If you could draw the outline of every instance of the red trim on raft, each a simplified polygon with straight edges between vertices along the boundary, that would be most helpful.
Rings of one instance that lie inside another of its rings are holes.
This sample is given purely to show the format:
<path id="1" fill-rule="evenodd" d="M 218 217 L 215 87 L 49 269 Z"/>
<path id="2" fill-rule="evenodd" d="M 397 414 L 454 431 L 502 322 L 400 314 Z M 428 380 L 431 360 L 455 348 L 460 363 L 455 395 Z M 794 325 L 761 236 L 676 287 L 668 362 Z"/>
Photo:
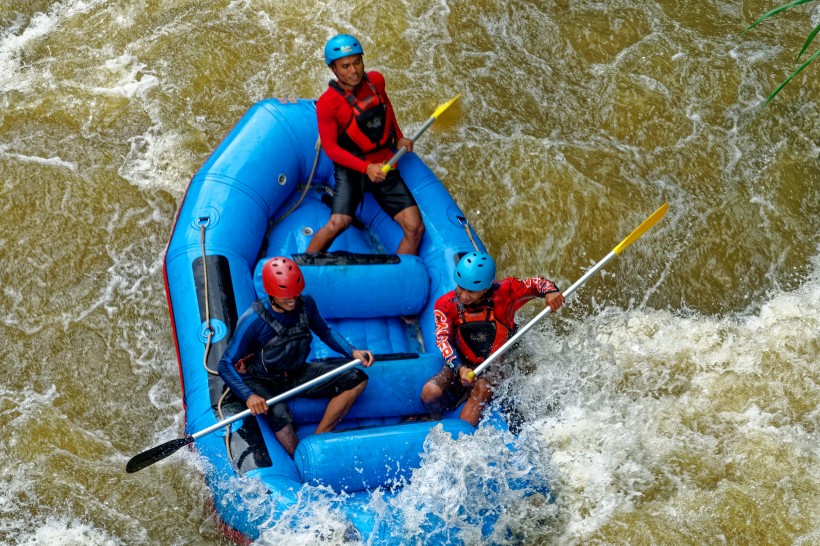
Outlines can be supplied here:
<path id="1" fill-rule="evenodd" d="M 213 514 L 223 535 L 236 544 L 240 546 L 249 546 L 253 541 L 239 531 L 231 527 L 220 518 L 215 508 L 213 497 L 209 496 L 206 503 Z"/>
<path id="2" fill-rule="evenodd" d="M 168 308 L 179 372 L 184 418 L 187 426 L 187 407 L 185 393 L 185 387 L 181 356 L 176 326 L 174 318 L 175 316 L 168 282 L 167 263 L 167 256 L 169 248 L 178 224 L 180 214 L 191 186 L 192 177 L 180 202 L 173 221 L 173 228 L 169 236 L 163 255 L 163 278 Z M 209 495 L 205 506 L 214 516 L 223 535 L 239 546 L 249 546 L 253 541 L 239 531 L 231 527 L 220 518 L 214 503 L 213 496 Z M 238 120 L 226 135 L 230 134 L 239 122 Z M 196 451 L 194 445 L 190 444 L 188 448 L 192 451 Z M 209 158 L 200 165 L 201 169 Z"/>
<path id="3" fill-rule="evenodd" d="M 185 191 L 179 203 L 173 222 L 173 228 L 170 233 L 163 255 L 163 278 L 171 325 L 177 359 L 182 398 L 182 403 L 185 420 L 187 426 L 187 407 L 185 395 L 185 386 L 182 366 L 182 362 L 173 310 L 173 306 L 169 288 L 167 270 L 167 256 L 169 248 L 178 224 L 180 214 L 191 186 L 195 174 L 189 181 Z M 220 143 L 232 133 L 241 120 L 240 118 L 230 129 Z M 211 157 L 209 155 L 202 163 L 195 173 L 198 173 Z"/>

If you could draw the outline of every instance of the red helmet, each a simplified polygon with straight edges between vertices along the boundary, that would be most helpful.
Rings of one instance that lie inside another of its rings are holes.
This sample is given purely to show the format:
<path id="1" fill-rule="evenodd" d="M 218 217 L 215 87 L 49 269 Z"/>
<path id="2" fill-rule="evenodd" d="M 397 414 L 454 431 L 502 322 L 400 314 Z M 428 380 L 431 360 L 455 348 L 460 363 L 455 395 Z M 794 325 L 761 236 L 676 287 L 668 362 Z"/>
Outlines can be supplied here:
<path id="1" fill-rule="evenodd" d="M 291 259 L 283 257 L 275 257 L 270 259 L 264 264 L 262 274 L 263 286 L 266 293 L 270 296 L 283 299 L 294 298 L 300 295 L 305 287 L 305 281 L 299 266 Z"/>

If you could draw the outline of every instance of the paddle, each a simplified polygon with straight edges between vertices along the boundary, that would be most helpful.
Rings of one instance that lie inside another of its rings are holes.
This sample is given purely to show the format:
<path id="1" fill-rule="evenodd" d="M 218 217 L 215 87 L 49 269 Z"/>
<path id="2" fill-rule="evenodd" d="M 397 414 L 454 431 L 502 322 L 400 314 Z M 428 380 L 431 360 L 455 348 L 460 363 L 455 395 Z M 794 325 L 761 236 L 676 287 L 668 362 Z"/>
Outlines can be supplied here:
<path id="1" fill-rule="evenodd" d="M 197 439 L 207 435 L 236 421 L 251 415 L 251 411 L 247 409 L 196 433 L 172 440 L 143 452 L 131 458 L 126 466 L 126 472 L 134 473 L 171 455 L 182 447 L 192 443 Z M 287 399 L 330 378 L 361 364 L 361 360 L 355 359 L 325 374 L 297 386 L 290 390 L 266 400 L 266 404 L 269 406 Z"/>
<path id="2" fill-rule="evenodd" d="M 437 107 L 432 115 L 415 134 L 411 139 L 414 142 L 431 126 L 444 111 L 458 99 L 462 95 L 458 94 L 446 102 Z M 382 168 L 382 172 L 387 173 L 393 168 L 394 168 L 399 159 L 407 152 L 407 148 L 403 145 L 397 152 Z"/>
<path id="3" fill-rule="evenodd" d="M 664 216 L 668 209 L 668 204 L 664 204 L 619 244 L 602 260 L 589 270 L 577 281 L 563 293 L 566 298 L 585 283 L 608 263 L 641 236 Z M 471 378 L 479 374 L 509 348 L 546 315 L 551 312 L 551 308 L 547 307 L 524 326 L 495 352 L 469 374 Z"/>

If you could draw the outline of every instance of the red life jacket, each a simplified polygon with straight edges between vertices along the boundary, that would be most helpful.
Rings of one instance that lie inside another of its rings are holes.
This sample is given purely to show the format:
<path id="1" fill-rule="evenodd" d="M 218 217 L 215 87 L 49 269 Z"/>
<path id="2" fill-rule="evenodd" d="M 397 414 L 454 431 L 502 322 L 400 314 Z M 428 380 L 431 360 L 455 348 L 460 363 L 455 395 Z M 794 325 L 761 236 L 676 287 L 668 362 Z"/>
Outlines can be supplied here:
<path id="1" fill-rule="evenodd" d="M 508 340 L 514 325 L 508 326 L 499 321 L 495 316 L 492 302 L 490 302 L 477 308 L 468 309 L 457 300 L 458 318 L 452 322 L 455 330 L 455 341 L 457 350 L 466 358 L 468 365 L 476 365 L 481 363 L 491 354 L 497 350 Z"/>
<path id="2" fill-rule="evenodd" d="M 376 88 L 365 74 L 363 78 L 369 87 L 372 94 L 363 99 L 358 99 L 353 92 L 343 89 L 337 81 L 330 81 L 329 86 L 341 93 L 353 110 L 351 120 L 339 136 L 338 146 L 363 159 L 367 154 L 395 143 L 395 136 L 392 131 L 387 129 L 387 110 L 386 103 Z"/>

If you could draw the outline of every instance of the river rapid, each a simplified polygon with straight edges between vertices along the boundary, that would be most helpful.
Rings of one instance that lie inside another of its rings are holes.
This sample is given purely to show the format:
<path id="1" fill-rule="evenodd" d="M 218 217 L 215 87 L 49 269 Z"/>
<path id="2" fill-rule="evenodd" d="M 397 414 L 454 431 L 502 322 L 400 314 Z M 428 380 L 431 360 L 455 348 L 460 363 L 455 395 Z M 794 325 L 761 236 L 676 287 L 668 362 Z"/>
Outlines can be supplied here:
<path id="1" fill-rule="evenodd" d="M 162 258 L 178 206 L 192 175 L 252 103 L 268 97 L 318 97 L 331 77 L 321 57 L 323 42 L 338 32 L 354 33 L 364 45 L 366 67 L 383 72 L 403 132 L 411 135 L 440 104 L 459 92 L 463 96 L 417 144 L 415 150 L 441 178 L 493 254 L 502 276 L 543 274 L 565 289 L 663 203 L 671 205 L 667 216 L 529 334 L 507 360 L 512 374 L 498 394 L 515 402 L 526 421 L 518 443 L 534 471 L 543 472 L 555 492 L 553 504 L 478 487 L 506 468 L 497 432 L 487 429 L 459 442 L 434 434 L 426 448 L 426 464 L 388 508 L 403 514 L 408 527 L 395 530 L 398 542 L 424 544 L 411 523 L 428 512 L 461 529 L 464 543 L 668 545 L 820 544 L 820 162 L 820 60 L 809 67 L 764 108 L 763 100 L 797 65 L 795 57 L 820 17 L 818 1 L 788 11 L 739 36 L 747 24 L 782 2 L 689 0 L 607 1 L 397 0 L 348 2 L 140 0 L 0 0 L 0 356 L 5 371 L 0 378 L 0 544 L 26 545 L 230 545 L 214 515 L 196 454 L 187 450 L 134 475 L 125 474 L 125 462 L 136 453 L 182 434 L 181 390 L 162 277 Z M 337 544 L 345 528 L 332 511 L 333 495 L 325 493 L 268 529 L 256 544 Z M 505 529 L 484 542 L 458 509 L 501 512 Z M 533 302 L 518 316 L 526 321 L 540 310 Z"/>

